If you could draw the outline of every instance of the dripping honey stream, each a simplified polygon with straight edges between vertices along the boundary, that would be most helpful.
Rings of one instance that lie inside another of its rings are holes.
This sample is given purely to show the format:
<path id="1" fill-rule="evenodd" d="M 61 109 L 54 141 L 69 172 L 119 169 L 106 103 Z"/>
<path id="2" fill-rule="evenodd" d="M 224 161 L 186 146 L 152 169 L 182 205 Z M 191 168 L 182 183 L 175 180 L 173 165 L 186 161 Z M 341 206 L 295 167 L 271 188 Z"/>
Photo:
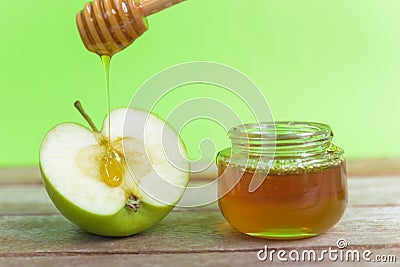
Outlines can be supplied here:
<path id="1" fill-rule="evenodd" d="M 110 186 L 117 187 L 121 185 L 124 173 L 120 153 L 112 148 L 111 137 L 111 101 L 109 79 L 111 57 L 115 54 L 121 51 L 130 45 L 148 29 L 148 25 L 146 17 L 183 1 L 184 0 L 95 0 L 92 2 L 86 3 L 82 11 L 78 12 L 76 16 L 76 21 L 81 39 L 86 49 L 99 55 L 102 61 L 105 77 L 106 101 L 108 116 L 108 136 L 107 140 L 100 140 L 99 144 L 105 146 L 105 155 L 101 158 L 100 169 L 100 174 L 104 182 Z M 93 123 L 83 110 L 79 103 L 81 113 L 89 123 L 95 132 L 98 132 Z"/>

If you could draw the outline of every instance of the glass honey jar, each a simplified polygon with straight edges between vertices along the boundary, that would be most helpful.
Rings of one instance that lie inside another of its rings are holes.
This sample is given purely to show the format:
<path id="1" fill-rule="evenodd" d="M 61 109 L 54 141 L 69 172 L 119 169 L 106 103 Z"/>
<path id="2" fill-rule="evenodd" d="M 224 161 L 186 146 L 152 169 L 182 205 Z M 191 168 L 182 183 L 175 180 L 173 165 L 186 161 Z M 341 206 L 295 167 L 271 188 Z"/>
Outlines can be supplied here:
<path id="1" fill-rule="evenodd" d="M 330 126 L 321 123 L 301 122 L 269 122 L 257 124 L 247 124 L 232 128 L 229 132 L 232 146 L 218 153 L 217 162 L 219 178 L 218 183 L 219 205 L 221 212 L 228 222 L 239 231 L 252 236 L 274 239 L 297 239 L 315 236 L 326 231 L 337 223 L 344 213 L 348 201 L 346 167 L 343 150 L 331 143 L 333 135 Z"/>

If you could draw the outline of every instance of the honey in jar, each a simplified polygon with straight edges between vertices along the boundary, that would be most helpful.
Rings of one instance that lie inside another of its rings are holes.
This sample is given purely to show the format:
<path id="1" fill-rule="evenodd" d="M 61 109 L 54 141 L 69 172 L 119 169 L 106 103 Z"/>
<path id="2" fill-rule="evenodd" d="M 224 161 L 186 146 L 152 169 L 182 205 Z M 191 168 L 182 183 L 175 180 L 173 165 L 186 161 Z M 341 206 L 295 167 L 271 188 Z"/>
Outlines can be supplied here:
<path id="1" fill-rule="evenodd" d="M 288 122 L 278 122 L 274 123 L 248 124 L 232 128 L 229 132 L 233 147 L 221 151 L 217 157 L 217 162 L 219 175 L 218 188 L 220 209 L 223 215 L 230 224 L 238 230 L 249 235 L 273 239 L 297 239 L 315 236 L 326 231 L 338 222 L 346 209 L 348 199 L 347 192 L 346 168 L 342 149 L 332 144 L 332 132 L 330 126 L 319 123 Z"/>

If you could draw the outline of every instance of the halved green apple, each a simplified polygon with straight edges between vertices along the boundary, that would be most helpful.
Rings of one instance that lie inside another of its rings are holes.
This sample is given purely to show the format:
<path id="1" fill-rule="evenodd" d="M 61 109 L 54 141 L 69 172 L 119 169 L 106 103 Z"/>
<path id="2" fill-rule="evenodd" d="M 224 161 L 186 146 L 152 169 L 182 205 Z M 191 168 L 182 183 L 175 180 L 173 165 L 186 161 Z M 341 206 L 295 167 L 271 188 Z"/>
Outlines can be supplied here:
<path id="1" fill-rule="evenodd" d="M 184 145 L 176 132 L 166 123 L 150 113 L 135 109 L 126 108 L 114 110 L 109 114 L 111 123 L 109 132 L 108 116 L 104 121 L 102 131 L 98 132 L 89 118 L 93 131 L 78 124 L 72 123 L 64 123 L 57 126 L 48 132 L 41 146 L 40 153 L 40 167 L 46 190 L 54 204 L 65 217 L 86 231 L 103 236 L 126 236 L 141 232 L 153 226 L 162 220 L 173 208 L 183 195 L 189 179 L 189 166 Z M 116 186 L 109 186 L 104 179 L 104 174 L 100 171 L 104 163 L 103 159 L 108 153 L 108 137 L 114 157 L 122 168 L 122 182 Z"/>

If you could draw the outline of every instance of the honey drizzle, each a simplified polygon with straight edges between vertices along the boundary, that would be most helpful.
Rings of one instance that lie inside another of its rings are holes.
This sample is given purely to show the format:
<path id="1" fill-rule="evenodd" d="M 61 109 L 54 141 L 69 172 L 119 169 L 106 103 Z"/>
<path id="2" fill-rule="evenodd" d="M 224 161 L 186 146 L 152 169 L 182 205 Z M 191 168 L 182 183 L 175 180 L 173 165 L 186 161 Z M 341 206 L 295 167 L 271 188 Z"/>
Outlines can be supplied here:
<path id="1" fill-rule="evenodd" d="M 111 100 L 109 84 L 109 74 L 111 57 L 106 55 L 102 55 L 101 58 L 103 66 L 105 78 L 106 98 L 107 109 L 108 115 L 108 137 L 105 144 L 106 148 L 106 154 L 101 158 L 100 169 L 100 174 L 104 182 L 108 185 L 114 187 L 120 186 L 123 180 L 123 169 L 121 163 L 121 159 L 118 154 L 113 148 L 111 144 Z"/>
<path id="2" fill-rule="evenodd" d="M 183 1 L 184 0 L 144 0 L 140 1 L 134 0 L 95 0 L 90 3 L 86 3 L 83 10 L 77 13 L 76 20 L 81 39 L 88 50 L 97 54 L 101 57 L 105 75 L 106 93 L 106 100 L 108 115 L 108 139 L 104 140 L 99 133 L 93 122 L 84 111 L 79 101 L 75 102 L 76 107 L 90 124 L 100 145 L 105 145 L 106 149 L 105 154 L 100 161 L 100 174 L 104 182 L 110 186 L 115 187 L 120 186 L 122 182 L 124 172 L 121 163 L 121 158 L 117 151 L 112 148 L 111 141 L 111 101 L 109 85 L 109 73 L 111 57 L 128 46 L 148 29 L 145 17 L 160 11 L 173 5 Z"/>
<path id="3" fill-rule="evenodd" d="M 105 78 L 106 97 L 106 101 L 108 118 L 108 134 L 107 151 L 111 153 L 111 115 L 110 117 L 111 109 L 111 101 L 109 85 L 109 73 L 111 57 L 110 57 L 106 55 L 102 55 L 101 58 L 103 66 Z"/>

